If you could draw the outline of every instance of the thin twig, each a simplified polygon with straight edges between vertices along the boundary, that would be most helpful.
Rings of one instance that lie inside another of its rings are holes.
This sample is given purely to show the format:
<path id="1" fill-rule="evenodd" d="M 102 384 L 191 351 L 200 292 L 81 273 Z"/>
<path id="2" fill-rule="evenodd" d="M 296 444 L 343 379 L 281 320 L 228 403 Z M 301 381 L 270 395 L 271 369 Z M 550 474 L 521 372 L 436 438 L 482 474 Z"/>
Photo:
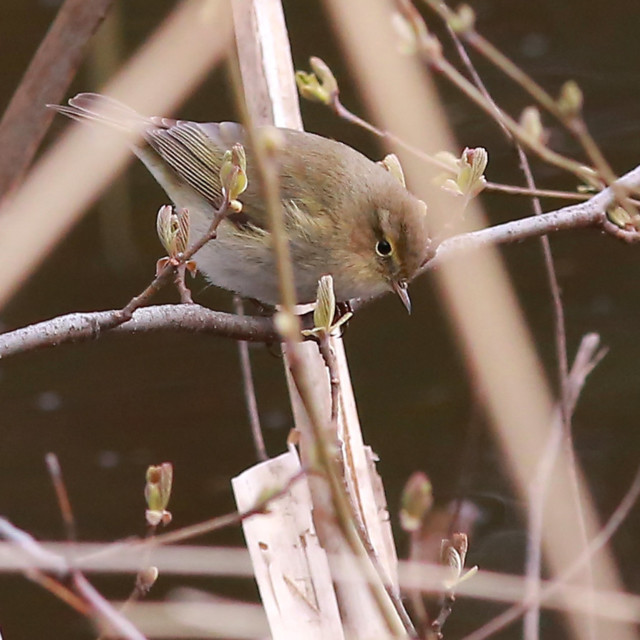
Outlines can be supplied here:
<path id="1" fill-rule="evenodd" d="M 573 578 L 602 548 L 606 546 L 634 507 L 640 497 L 640 468 L 639 466 L 629 488 L 603 528 L 591 541 L 587 549 L 560 575 L 548 586 L 540 590 L 539 599 L 543 604 L 551 600 L 569 580 Z M 523 600 L 508 609 L 477 630 L 466 636 L 461 640 L 485 640 L 514 622 L 536 603 L 531 601 Z"/>
<path id="2" fill-rule="evenodd" d="M 85 600 L 77 595 L 68 587 L 58 580 L 37 569 L 31 569 L 23 573 L 26 577 L 46 590 L 80 614 L 85 617 L 91 616 L 91 608 Z"/>
<path id="3" fill-rule="evenodd" d="M 499 69 L 529 93 L 538 103 L 555 116 L 578 141 L 594 166 L 598 174 L 607 186 L 613 186 L 616 193 L 616 200 L 625 204 L 628 194 L 616 184 L 616 176 L 589 132 L 578 107 L 567 112 L 562 109 L 559 101 L 550 96 L 546 91 L 521 69 L 478 33 L 471 23 L 467 28 L 460 31 L 460 36 L 495 65 Z M 451 20 L 455 18 L 455 14 L 442 0 L 424 0 L 425 4 L 442 17 L 447 25 L 451 25 Z M 508 129 L 523 143 L 535 150 L 526 137 L 519 134 L 509 123 L 505 123 Z M 454 84 L 459 84 L 449 70 L 445 73 Z"/>
<path id="4" fill-rule="evenodd" d="M 185 278 L 187 269 L 184 263 L 174 269 L 174 283 L 180 295 L 180 300 L 182 304 L 192 304 L 193 300 L 189 289 L 186 285 Z"/>
<path id="5" fill-rule="evenodd" d="M 525 599 L 532 604 L 527 610 L 533 612 L 525 625 L 525 633 L 530 637 L 538 635 L 541 597 L 540 584 L 540 575 L 542 563 L 543 514 L 553 469 L 565 432 L 563 425 L 565 409 L 571 416 L 587 377 L 604 355 L 604 351 L 599 349 L 599 337 L 594 334 L 588 334 L 583 337 L 571 370 L 567 377 L 566 392 L 566 403 L 564 407 L 559 407 L 552 425 L 551 433 L 534 478 L 529 487 L 529 523 L 526 574 L 527 578 L 525 594 Z M 588 541 L 584 541 L 586 549 Z M 593 623 L 591 619 L 590 629 Z"/>
<path id="6" fill-rule="evenodd" d="M 540 236 L 546 271 L 552 299 L 554 316 L 554 330 L 560 392 L 560 407 L 564 432 L 570 439 L 571 423 L 567 400 L 568 368 L 566 345 L 566 329 L 563 308 L 558 281 L 548 235 Z M 503 123 L 501 117 L 501 112 L 478 74 L 457 34 L 447 25 L 462 61 L 470 73 L 474 82 L 490 104 L 494 106 L 495 117 L 507 139 L 514 144 L 528 189 L 533 192 L 537 190 L 530 164 L 522 146 Z M 534 528 L 538 535 L 529 535 L 527 542 L 527 553 L 526 572 L 528 589 L 534 594 L 539 593 L 542 564 L 542 530 Z M 540 610 L 532 607 L 525 617 L 524 632 L 524 640 L 536 640 L 539 636 Z M 533 211 L 536 216 L 543 215 L 539 197 L 533 197 L 532 202 Z M 579 510 L 582 529 L 584 533 L 584 521 L 581 510 Z M 539 505 L 537 513 L 542 514 L 543 505 Z M 577 496 L 578 503 L 581 496 Z"/>
<path id="7" fill-rule="evenodd" d="M 66 532 L 66 537 L 69 542 L 73 542 L 77 541 L 76 524 L 71 505 L 59 462 L 58 457 L 53 453 L 48 453 L 45 457 L 45 461 L 53 484 Z"/>
<path id="8" fill-rule="evenodd" d="M 74 571 L 72 575 L 73 584 L 76 590 L 91 607 L 96 620 L 103 625 L 106 623 L 110 628 L 111 634 L 116 634 L 116 637 L 122 638 L 126 640 L 146 640 L 145 636 L 139 632 L 137 628 L 126 618 L 117 611 L 88 581 L 80 572 Z"/>
<path id="9" fill-rule="evenodd" d="M 452 172 L 449 164 L 435 156 L 428 153 L 391 132 L 376 126 L 351 111 L 340 100 L 338 91 L 331 96 L 331 101 L 328 105 L 338 117 L 398 146 L 430 165 L 448 173 Z M 591 195 L 586 193 L 546 189 L 531 189 L 516 185 L 512 185 L 487 181 L 485 185 L 485 191 L 503 193 L 522 196 L 534 196 L 547 198 L 575 200 L 580 201 L 589 199 Z M 632 203 L 637 206 L 638 202 L 632 199 Z"/>
<path id="10" fill-rule="evenodd" d="M 467 28 L 460 31 L 460 36 L 475 49 L 528 93 L 539 104 L 561 122 L 564 127 L 574 136 L 581 146 L 594 166 L 598 174 L 607 186 L 612 186 L 616 194 L 616 199 L 625 206 L 627 202 L 627 192 L 616 184 L 616 176 L 588 129 L 581 113 L 581 107 L 563 110 L 560 101 L 555 99 L 519 67 L 476 31 L 471 23 Z M 455 14 L 442 0 L 422 0 L 449 25 Z"/>
<path id="11" fill-rule="evenodd" d="M 538 188 L 532 189 L 516 185 L 511 185 L 487 181 L 484 190 L 488 192 L 493 191 L 500 193 L 529 197 L 548 198 L 566 200 L 585 201 L 592 197 L 593 194 L 585 193 L 574 191 L 564 191 Z"/>
<path id="12" fill-rule="evenodd" d="M 0 518 L 0 535 L 12 543 L 41 569 L 35 569 L 26 561 L 23 573 L 84 615 L 95 617 L 98 623 L 106 624 L 121 637 L 127 640 L 146 640 L 143 635 L 106 600 L 93 588 L 79 571 L 73 569 L 63 557 L 45 550 L 31 535 L 16 527 L 4 518 Z M 76 592 L 75 594 L 60 580 L 71 576 L 71 582 Z M 56 578 L 44 574 L 42 566 L 56 574 Z"/>
<path id="13" fill-rule="evenodd" d="M 330 336 L 327 332 L 320 334 L 318 341 L 319 349 L 328 371 L 331 391 L 331 410 L 330 417 L 332 424 L 336 425 L 337 423 L 340 401 L 340 383 L 338 375 L 336 357 L 331 345 Z"/>
<path id="14" fill-rule="evenodd" d="M 446 59 L 439 48 L 426 41 L 420 41 L 418 48 L 418 54 L 424 63 L 435 72 L 442 74 L 448 81 L 456 87 L 472 102 L 478 106 L 493 119 L 495 115 L 495 107 L 486 101 L 482 93 L 450 63 Z M 574 174 L 583 180 L 587 180 L 593 176 L 593 170 L 578 162 L 551 149 L 529 134 L 516 120 L 500 109 L 501 122 L 515 138 L 546 162 Z M 422 20 L 409 0 L 396 0 L 399 10 L 411 21 Z M 426 31 L 426 27 L 422 27 L 419 31 Z"/>
<path id="15" fill-rule="evenodd" d="M 268 459 L 261 426 L 251 365 L 248 342 L 243 340 L 237 342 L 241 368 L 245 400 L 255 449 L 258 460 L 263 461 Z M 234 296 L 234 309 L 237 317 L 244 318 L 244 309 L 242 301 L 238 296 Z"/>

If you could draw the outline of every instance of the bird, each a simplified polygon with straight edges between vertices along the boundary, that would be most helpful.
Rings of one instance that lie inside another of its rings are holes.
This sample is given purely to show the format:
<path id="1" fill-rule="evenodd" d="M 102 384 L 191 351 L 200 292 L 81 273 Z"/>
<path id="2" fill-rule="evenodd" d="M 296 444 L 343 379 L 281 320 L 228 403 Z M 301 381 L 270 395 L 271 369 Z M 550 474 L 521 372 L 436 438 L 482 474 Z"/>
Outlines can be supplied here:
<path id="1" fill-rule="evenodd" d="M 346 144 L 308 132 L 280 128 L 277 158 L 284 223 L 291 255 L 298 304 L 314 302 L 320 277 L 331 274 L 337 302 L 346 303 L 354 299 L 367 299 L 394 291 L 410 313 L 412 307 L 407 286 L 430 257 L 430 240 L 426 203 L 413 196 L 393 173 Z M 199 270 L 215 285 L 270 306 L 279 304 L 278 280 L 266 205 L 256 178 L 256 162 L 243 127 L 235 122 L 205 123 L 143 115 L 111 97 L 95 93 L 80 93 L 63 105 L 47 105 L 58 112 L 78 121 L 96 122 L 138 137 L 131 147 L 177 208 L 188 210 L 192 242 L 206 232 L 223 199 L 220 170 L 225 152 L 238 142 L 246 148 L 247 189 L 239 198 L 243 205 L 240 212 L 231 212 L 223 218 L 215 237 L 194 255 Z"/>

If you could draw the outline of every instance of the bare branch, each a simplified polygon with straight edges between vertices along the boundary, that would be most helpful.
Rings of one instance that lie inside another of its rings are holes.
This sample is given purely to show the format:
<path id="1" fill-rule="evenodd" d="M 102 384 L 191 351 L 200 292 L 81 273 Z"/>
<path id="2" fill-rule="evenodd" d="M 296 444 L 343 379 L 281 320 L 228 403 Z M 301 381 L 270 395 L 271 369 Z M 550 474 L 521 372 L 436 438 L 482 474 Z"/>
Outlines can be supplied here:
<path id="1" fill-rule="evenodd" d="M 59 102 L 67 89 L 83 59 L 87 42 L 103 20 L 113 0 L 66 0 L 58 12 L 57 16 L 33 58 L 0 122 L 0 146 L 3 151 L 0 157 L 0 197 L 4 196 L 20 179 L 30 164 L 54 116 L 53 112 L 45 108 L 45 104 Z"/>
<path id="2" fill-rule="evenodd" d="M 238 345 L 239 357 L 240 361 L 246 407 L 257 457 L 259 461 L 267 460 L 268 456 L 265 445 L 261 425 L 254 383 L 248 344 L 245 340 L 239 340 Z M 244 317 L 244 307 L 241 298 L 235 295 L 234 302 L 234 308 L 238 317 Z"/>
<path id="3" fill-rule="evenodd" d="M 222 335 L 230 338 L 256 342 L 280 341 L 270 318 L 254 317 L 239 317 L 228 313 L 213 311 L 198 305 L 191 305 L 165 305 L 146 307 L 135 311 L 132 319 L 115 328 L 110 329 L 109 333 L 130 334 L 147 333 L 161 331 L 201 332 Z M 112 324 L 114 315 L 120 312 L 111 310 L 102 312 L 74 313 L 48 320 L 0 335 L 0 359 L 9 356 L 59 344 L 81 342 L 99 338 L 103 332 L 103 327 Z"/>

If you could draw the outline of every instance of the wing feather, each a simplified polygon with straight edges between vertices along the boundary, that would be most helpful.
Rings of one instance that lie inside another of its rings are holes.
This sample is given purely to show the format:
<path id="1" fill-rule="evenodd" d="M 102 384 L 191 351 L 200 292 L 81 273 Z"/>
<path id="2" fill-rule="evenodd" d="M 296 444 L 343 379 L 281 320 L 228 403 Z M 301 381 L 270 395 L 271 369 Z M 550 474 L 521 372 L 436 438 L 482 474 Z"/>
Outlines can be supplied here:
<path id="1" fill-rule="evenodd" d="M 169 128 L 150 128 L 145 135 L 146 141 L 177 174 L 180 178 L 186 182 L 215 207 L 220 205 L 222 198 L 222 191 L 219 174 L 224 149 L 220 149 L 195 123 L 188 123 L 179 121 Z"/>

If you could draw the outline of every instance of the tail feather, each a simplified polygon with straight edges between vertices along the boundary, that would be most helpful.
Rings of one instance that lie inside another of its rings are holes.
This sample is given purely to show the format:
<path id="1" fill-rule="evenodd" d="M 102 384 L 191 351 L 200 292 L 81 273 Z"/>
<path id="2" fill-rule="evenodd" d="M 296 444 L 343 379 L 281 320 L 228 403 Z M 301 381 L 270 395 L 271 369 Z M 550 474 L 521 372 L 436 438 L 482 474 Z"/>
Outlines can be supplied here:
<path id="1" fill-rule="evenodd" d="M 68 105 L 50 105 L 46 106 L 72 119 L 79 121 L 90 121 L 102 123 L 129 133 L 140 133 L 150 126 L 154 125 L 153 120 L 145 117 L 126 105 L 110 97 L 94 93 L 81 93 L 68 100 Z"/>

